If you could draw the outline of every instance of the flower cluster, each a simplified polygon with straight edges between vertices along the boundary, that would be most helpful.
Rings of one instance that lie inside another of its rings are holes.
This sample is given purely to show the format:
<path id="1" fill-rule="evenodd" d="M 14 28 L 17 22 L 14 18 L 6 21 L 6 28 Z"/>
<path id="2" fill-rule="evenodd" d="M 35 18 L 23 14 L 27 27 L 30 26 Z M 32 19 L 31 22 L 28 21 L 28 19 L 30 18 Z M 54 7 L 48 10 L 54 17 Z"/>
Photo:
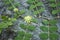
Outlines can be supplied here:
<path id="1" fill-rule="evenodd" d="M 14 12 L 18 12 L 18 8 L 14 8 L 13 12 L 14 10 Z"/>
<path id="2" fill-rule="evenodd" d="M 32 19 L 32 17 L 31 16 L 28 16 L 24 17 L 24 20 L 28 23 L 30 23 Z"/>

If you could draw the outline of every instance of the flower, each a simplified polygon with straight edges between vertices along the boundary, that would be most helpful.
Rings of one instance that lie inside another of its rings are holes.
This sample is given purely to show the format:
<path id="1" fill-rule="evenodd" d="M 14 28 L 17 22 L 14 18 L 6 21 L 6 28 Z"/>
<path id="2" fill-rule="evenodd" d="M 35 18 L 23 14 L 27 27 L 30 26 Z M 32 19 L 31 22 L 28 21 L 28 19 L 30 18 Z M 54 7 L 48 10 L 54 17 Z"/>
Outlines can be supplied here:
<path id="1" fill-rule="evenodd" d="M 31 16 L 27 16 L 23 18 L 25 19 L 24 20 L 28 23 L 30 23 L 32 18 Z"/>
<path id="2" fill-rule="evenodd" d="M 18 8 L 14 8 L 13 12 L 14 10 L 14 12 L 18 12 Z"/>

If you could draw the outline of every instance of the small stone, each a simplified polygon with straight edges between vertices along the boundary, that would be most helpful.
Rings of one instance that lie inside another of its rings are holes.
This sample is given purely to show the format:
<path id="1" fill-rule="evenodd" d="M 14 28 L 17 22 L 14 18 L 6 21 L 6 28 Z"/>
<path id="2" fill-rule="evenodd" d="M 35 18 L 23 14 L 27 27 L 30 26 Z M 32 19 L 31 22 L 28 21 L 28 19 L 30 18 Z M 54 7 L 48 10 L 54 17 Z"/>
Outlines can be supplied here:
<path id="1" fill-rule="evenodd" d="M 11 38 L 7 39 L 10 40 L 14 40 Z"/>

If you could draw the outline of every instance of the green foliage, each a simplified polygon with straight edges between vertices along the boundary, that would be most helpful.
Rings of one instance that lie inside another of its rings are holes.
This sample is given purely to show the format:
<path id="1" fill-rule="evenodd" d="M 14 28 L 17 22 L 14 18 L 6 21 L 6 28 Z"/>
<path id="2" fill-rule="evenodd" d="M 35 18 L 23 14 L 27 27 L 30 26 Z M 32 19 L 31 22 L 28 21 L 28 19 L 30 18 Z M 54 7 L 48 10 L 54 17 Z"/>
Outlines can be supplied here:
<path id="1" fill-rule="evenodd" d="M 23 37 L 17 36 L 17 38 L 16 36 L 14 40 L 21 40 L 19 39 L 23 40 Z"/>
<path id="2" fill-rule="evenodd" d="M 11 3 L 10 4 L 9 0 L 4 0 L 3 1 L 5 5 L 10 5 Z M 14 2 L 14 0 L 10 0 L 11 2 Z"/>
<path id="3" fill-rule="evenodd" d="M 43 3 L 42 2 L 38 2 L 38 3 L 34 5 L 32 4 L 29 8 L 29 10 L 32 10 L 38 6 L 42 6 Z"/>
<path id="4" fill-rule="evenodd" d="M 27 3 L 31 4 L 36 0 L 28 0 Z"/>
<path id="5" fill-rule="evenodd" d="M 46 33 L 42 33 L 39 35 L 42 40 L 47 40 L 48 38 L 48 34 Z"/>
<path id="6" fill-rule="evenodd" d="M 32 37 L 32 34 L 28 33 L 27 34 L 26 32 L 25 37 L 30 38 Z"/>
<path id="7" fill-rule="evenodd" d="M 59 35 L 55 33 L 50 33 L 50 40 L 58 40 Z"/>
<path id="8" fill-rule="evenodd" d="M 38 6 L 42 6 L 43 3 L 41 2 L 39 2 L 35 5 Z"/>
<path id="9" fill-rule="evenodd" d="M 2 28 L 0 28 L 0 34 L 2 32 Z"/>
<path id="10" fill-rule="evenodd" d="M 58 6 L 54 3 L 52 3 L 48 5 L 50 5 L 50 7 L 54 7 Z"/>
<path id="11" fill-rule="evenodd" d="M 8 16 L 2 16 L 4 15 L 1 16 L 2 20 L 8 20 Z"/>
<path id="12" fill-rule="evenodd" d="M 52 13 L 53 15 L 58 14 L 58 10 L 52 10 Z"/>
<path id="13" fill-rule="evenodd" d="M 13 3 L 14 3 L 14 0 L 3 0 L 4 4 L 4 6 L 7 6 L 7 9 L 12 11 L 14 7 L 15 7 Z"/>
<path id="14" fill-rule="evenodd" d="M 19 31 L 17 37 L 16 36 L 14 40 L 21 40 L 19 39 L 23 40 L 23 38 L 25 34 L 25 32 L 21 31 Z"/>
<path id="15" fill-rule="evenodd" d="M 35 29 L 35 27 L 31 25 L 28 25 L 27 29 L 31 31 L 34 31 Z"/>
<path id="16" fill-rule="evenodd" d="M 55 2 L 55 0 L 49 0 L 49 2 Z"/>
<path id="17" fill-rule="evenodd" d="M 26 25 L 22 24 L 20 24 L 20 26 L 21 28 L 26 29 L 28 27 Z"/>
<path id="18" fill-rule="evenodd" d="M 7 28 L 9 26 L 14 24 L 12 23 L 16 21 L 16 19 L 14 18 L 10 18 L 7 16 L 1 16 L 3 22 L 0 23 L 0 28 Z"/>
<path id="19" fill-rule="evenodd" d="M 55 26 L 57 22 L 56 20 L 50 20 L 48 21 L 48 20 L 43 20 L 43 22 L 42 22 L 43 24 L 47 25 L 47 24 L 50 25 L 49 30 L 48 30 L 48 27 L 45 26 L 41 26 L 40 29 L 45 32 L 49 31 L 51 33 L 49 34 L 50 36 L 49 37 L 51 40 L 57 40 L 58 39 L 58 35 L 52 32 L 56 32 L 59 29 Z M 23 10 L 20 10 L 14 14 L 14 18 L 9 18 L 8 16 L 1 16 L 1 17 L 3 20 L 2 20 L 3 22 L 0 23 L 0 28 L 6 28 L 9 27 L 10 25 L 13 25 L 13 22 L 15 22 L 17 19 L 16 18 L 18 18 L 20 16 L 25 13 L 25 10 L 23 9 Z M 41 2 L 39 0 L 28 0 L 27 3 L 29 3 L 30 4 L 29 10 L 33 11 L 33 14 L 37 15 L 38 14 L 42 13 L 46 9 L 42 7 L 43 4 L 43 2 Z M 32 34 L 29 33 L 27 32 L 27 33 L 24 32 L 23 31 L 19 31 L 17 37 L 14 40 L 23 40 L 23 37 L 25 37 L 24 40 L 30 40 L 30 38 L 32 37 Z M 14 3 L 14 0 L 10 0 L 10 1 L 9 0 L 3 0 L 5 4 L 5 7 L 7 5 L 8 8 L 7 8 L 8 10 L 13 10 L 13 8 L 15 8 L 15 7 L 18 8 L 18 6 L 20 6 L 20 4 L 19 3 Z M 35 30 L 35 26 L 31 25 L 20 24 L 20 27 L 26 31 L 26 28 L 28 31 L 34 31 Z M 58 2 L 57 5 L 55 4 L 55 0 L 47 0 L 52 3 L 49 4 L 50 7 L 54 8 L 58 6 L 60 6 L 60 4 Z M 41 33 L 39 36 L 42 40 L 47 40 L 48 39 L 48 33 Z M 52 10 L 52 13 L 53 15 L 57 14 L 58 12 L 60 12 L 60 9 L 59 10 Z M 37 23 L 38 20 L 37 19 L 32 19 L 32 22 Z M 1 29 L 0 29 L 0 33 L 1 33 Z M 11 2 L 10 1 L 11 1 Z"/>
<path id="20" fill-rule="evenodd" d="M 17 37 L 16 36 L 14 40 L 21 40 L 19 39 L 24 40 L 22 39 L 26 40 L 30 40 L 30 39 L 32 36 L 32 34 L 23 32 L 24 31 L 19 31 Z M 24 37 L 25 37 L 25 38 L 24 39 Z"/>
<path id="21" fill-rule="evenodd" d="M 43 20 L 43 24 L 49 24 L 49 21 L 45 19 Z"/>
<path id="22" fill-rule="evenodd" d="M 13 10 L 13 8 L 14 7 L 10 6 L 6 9 L 11 10 Z"/>
<path id="23" fill-rule="evenodd" d="M 29 10 L 33 11 L 34 15 L 36 15 L 42 13 L 44 11 L 44 8 L 41 7 L 43 5 L 43 2 L 39 2 L 39 0 L 28 0 L 29 5 L 30 4 Z M 40 7 L 41 7 L 41 8 Z"/>
<path id="24" fill-rule="evenodd" d="M 51 20 L 50 19 L 49 24 L 53 26 L 56 25 L 57 21 L 58 20 Z"/>
<path id="25" fill-rule="evenodd" d="M 60 3 L 59 5 L 60 1 L 59 3 L 57 0 L 49 0 L 48 3 L 49 1 L 49 6 L 54 10 L 51 10 L 53 15 L 55 15 L 59 13 L 59 9 Z"/>
<path id="26" fill-rule="evenodd" d="M 32 19 L 32 22 L 37 23 L 37 19 L 33 18 L 35 19 Z"/>
<path id="27" fill-rule="evenodd" d="M 23 40 L 30 40 L 30 38 L 25 37 L 25 39 Z"/>
<path id="28" fill-rule="evenodd" d="M 25 12 L 24 8 L 23 10 L 21 10 L 14 14 L 14 18 L 19 18 L 19 16 L 23 15 Z"/>
<path id="29" fill-rule="evenodd" d="M 35 15 L 38 14 L 42 13 L 45 9 L 41 7 L 42 8 L 33 12 Z"/>
<path id="30" fill-rule="evenodd" d="M 28 25 L 20 24 L 20 27 L 24 29 L 29 29 L 27 30 L 31 31 L 35 30 L 35 27 L 31 25 Z"/>
<path id="31" fill-rule="evenodd" d="M 26 32 L 20 31 L 18 32 L 18 36 L 23 37 L 24 37 L 25 33 Z"/>
<path id="32" fill-rule="evenodd" d="M 37 7 L 35 5 L 31 5 L 29 8 L 29 10 L 32 10 Z"/>
<path id="33" fill-rule="evenodd" d="M 49 31 L 48 30 L 48 27 L 44 26 L 40 26 L 40 29 L 45 32 Z"/>
<path id="34" fill-rule="evenodd" d="M 15 3 L 14 4 L 15 7 L 21 6 L 20 3 L 17 2 Z"/>
<path id="35" fill-rule="evenodd" d="M 46 9 L 42 7 L 41 8 L 40 10 L 39 8 L 40 13 L 41 13 Z"/>
<path id="36" fill-rule="evenodd" d="M 7 28 L 8 26 L 14 24 L 11 22 L 1 22 L 0 24 L 0 28 Z"/>
<path id="37" fill-rule="evenodd" d="M 39 14 L 39 10 L 32 12 L 36 15 L 37 14 Z"/>
<path id="38" fill-rule="evenodd" d="M 21 15 L 25 13 L 25 10 L 20 10 L 20 15 Z"/>
<path id="39" fill-rule="evenodd" d="M 14 3 L 14 0 L 4 0 L 5 7 L 6 5 L 8 10 L 13 10 L 13 8 L 20 6 L 20 2 L 19 4 L 18 2 Z"/>
<path id="40" fill-rule="evenodd" d="M 32 34 L 28 33 L 25 34 L 25 39 L 23 40 L 30 40 L 31 37 L 32 39 Z"/>
<path id="41" fill-rule="evenodd" d="M 54 26 L 50 26 L 49 29 L 50 32 L 56 32 L 58 29 L 58 27 Z"/>
<path id="42" fill-rule="evenodd" d="M 59 3 L 58 1 L 57 6 L 60 6 L 60 2 Z"/>
<path id="43" fill-rule="evenodd" d="M 8 21 L 13 22 L 14 22 L 18 19 L 14 18 L 8 18 Z"/>
<path id="44" fill-rule="evenodd" d="M 4 21 L 12 21 L 10 22 L 16 21 L 16 18 L 10 18 L 7 16 L 1 16 L 1 19 Z"/>

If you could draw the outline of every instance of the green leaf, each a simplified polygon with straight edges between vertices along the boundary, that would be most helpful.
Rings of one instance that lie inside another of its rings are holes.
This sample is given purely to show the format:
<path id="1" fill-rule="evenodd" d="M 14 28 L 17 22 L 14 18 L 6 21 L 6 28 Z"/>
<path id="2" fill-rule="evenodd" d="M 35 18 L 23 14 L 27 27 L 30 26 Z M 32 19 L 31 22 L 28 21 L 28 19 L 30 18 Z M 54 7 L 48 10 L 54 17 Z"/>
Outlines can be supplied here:
<path id="1" fill-rule="evenodd" d="M 27 3 L 31 4 L 32 3 L 36 1 L 34 0 L 28 0 Z"/>
<path id="2" fill-rule="evenodd" d="M 13 10 L 13 8 L 14 7 L 10 6 L 6 9 L 11 10 Z"/>
<path id="3" fill-rule="evenodd" d="M 21 28 L 26 29 L 28 27 L 26 25 L 22 24 L 20 24 L 20 26 Z"/>
<path id="4" fill-rule="evenodd" d="M 35 19 L 32 19 L 32 22 L 37 23 L 37 19 L 33 18 Z"/>
<path id="5" fill-rule="evenodd" d="M 53 3 L 49 4 L 50 7 L 56 7 L 57 5 Z"/>
<path id="6" fill-rule="evenodd" d="M 19 31 L 18 34 L 19 37 L 24 37 L 25 33 L 24 31 Z"/>
<path id="7" fill-rule="evenodd" d="M 22 31 L 18 31 L 18 35 L 16 36 L 14 40 L 21 40 L 19 39 L 23 40 L 23 38 L 25 34 L 26 33 Z"/>
<path id="8" fill-rule="evenodd" d="M 40 33 L 40 35 L 39 35 L 42 40 L 47 40 L 48 38 L 48 34 L 46 33 Z"/>
<path id="9" fill-rule="evenodd" d="M 48 27 L 44 26 L 41 26 L 40 29 L 45 32 L 49 31 L 48 30 Z"/>
<path id="10" fill-rule="evenodd" d="M 20 10 L 20 15 L 21 15 L 25 13 L 25 10 Z"/>
<path id="11" fill-rule="evenodd" d="M 1 22 L 0 24 L 0 28 L 7 28 L 8 26 L 14 24 L 11 22 Z"/>
<path id="12" fill-rule="evenodd" d="M 30 40 L 30 38 L 26 37 L 25 36 L 24 40 Z"/>
<path id="13" fill-rule="evenodd" d="M 59 35 L 55 33 L 50 33 L 50 36 L 49 36 L 51 40 L 58 40 Z"/>
<path id="14" fill-rule="evenodd" d="M 59 3 L 58 1 L 57 6 L 60 6 L 60 2 Z"/>
<path id="15" fill-rule="evenodd" d="M 39 2 L 35 5 L 38 6 L 42 6 L 43 3 L 41 2 Z"/>
<path id="16" fill-rule="evenodd" d="M 8 16 L 1 16 L 1 17 L 3 20 L 7 20 L 8 18 Z"/>
<path id="17" fill-rule="evenodd" d="M 57 20 L 51 20 L 50 19 L 49 24 L 55 26 L 57 22 Z"/>
<path id="18" fill-rule="evenodd" d="M 27 34 L 26 32 L 25 37 L 30 38 L 32 37 L 32 34 L 28 33 Z"/>
<path id="19" fill-rule="evenodd" d="M 55 0 L 49 0 L 49 2 L 55 2 Z"/>
<path id="20" fill-rule="evenodd" d="M 56 32 L 58 29 L 58 27 L 54 26 L 50 26 L 49 29 L 50 32 Z"/>
<path id="21" fill-rule="evenodd" d="M 3 1 L 5 5 L 10 5 L 11 3 L 10 4 L 9 0 L 4 0 Z M 10 0 L 12 2 L 13 4 L 14 0 Z"/>
<path id="22" fill-rule="evenodd" d="M 16 18 L 8 18 L 8 22 L 9 21 L 13 22 L 17 20 Z"/>
<path id="23" fill-rule="evenodd" d="M 49 21 L 45 19 L 43 21 L 44 24 L 49 24 Z"/>
<path id="24" fill-rule="evenodd" d="M 40 13 L 41 13 L 46 9 L 42 7 L 41 8 L 40 10 L 39 8 Z"/>
<path id="25" fill-rule="evenodd" d="M 0 34 L 2 32 L 2 28 L 0 28 Z"/>
<path id="26" fill-rule="evenodd" d="M 42 13 L 45 9 L 46 8 L 42 8 L 33 12 L 35 15 L 38 14 Z"/>
<path id="27" fill-rule="evenodd" d="M 29 10 L 33 10 L 36 6 L 35 5 L 31 5 L 29 8 Z"/>
<path id="28" fill-rule="evenodd" d="M 31 25 L 28 25 L 27 29 L 31 31 L 34 31 L 35 29 L 35 27 Z"/>
<path id="29" fill-rule="evenodd" d="M 17 36 L 17 38 L 16 36 L 14 40 L 21 40 L 19 39 L 23 40 L 23 37 L 21 37 Z"/>
<path id="30" fill-rule="evenodd" d="M 58 13 L 58 10 L 53 10 L 52 13 L 54 15 Z"/>
<path id="31" fill-rule="evenodd" d="M 15 8 L 16 7 L 20 6 L 20 4 L 21 3 L 17 2 L 15 3 L 14 4 Z"/>
<path id="32" fill-rule="evenodd" d="M 37 11 L 32 12 L 35 14 L 33 15 L 39 14 L 38 11 L 39 13 L 38 9 Z"/>
<path id="33" fill-rule="evenodd" d="M 10 2 L 5 2 L 5 5 L 10 5 Z"/>

